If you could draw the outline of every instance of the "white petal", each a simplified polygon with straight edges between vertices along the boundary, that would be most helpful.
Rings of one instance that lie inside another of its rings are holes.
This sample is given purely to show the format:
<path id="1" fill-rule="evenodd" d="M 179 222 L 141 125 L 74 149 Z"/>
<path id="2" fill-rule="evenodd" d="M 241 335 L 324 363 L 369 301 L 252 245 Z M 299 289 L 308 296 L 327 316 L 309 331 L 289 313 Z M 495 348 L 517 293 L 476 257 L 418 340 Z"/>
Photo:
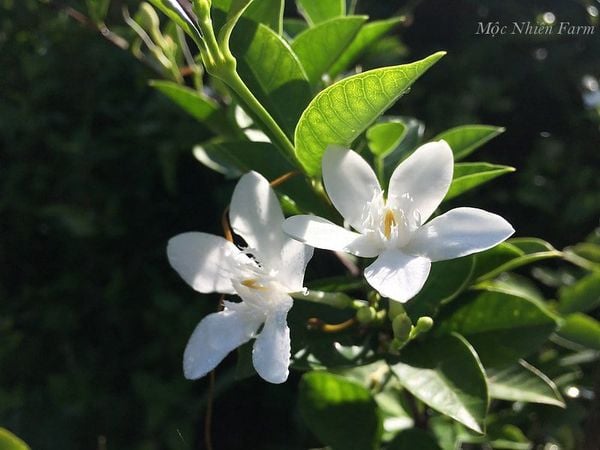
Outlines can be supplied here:
<path id="1" fill-rule="evenodd" d="M 282 383 L 287 380 L 291 353 L 290 332 L 286 322 L 286 318 L 288 310 L 282 309 L 268 316 L 262 330 L 258 336 L 254 345 L 253 352 L 253 363 L 255 368 L 260 376 L 267 381 L 273 383 Z"/>
<path id="2" fill-rule="evenodd" d="M 364 212 L 367 204 L 377 195 L 381 193 L 381 188 L 374 172 L 367 162 L 357 153 L 351 150 L 330 145 L 324 154 L 322 162 L 323 180 L 327 193 L 335 207 L 349 224 L 359 232 L 363 232 Z"/>
<path id="3" fill-rule="evenodd" d="M 198 291 L 204 293 L 216 292 L 225 293 L 235 293 L 230 280 L 238 271 L 236 260 L 247 259 L 234 244 L 219 236 L 197 232 L 188 232 L 176 236 L 169 240 L 167 248 L 167 253 L 170 264 L 188 284 Z"/>
<path id="4" fill-rule="evenodd" d="M 453 175 L 453 153 L 448 144 L 442 141 L 428 143 L 420 147 L 394 170 L 390 180 L 388 195 L 388 202 L 392 207 L 400 209 L 410 218 L 416 221 L 417 226 L 426 221 L 440 204 L 447 192 L 451 183 Z"/>
<path id="5" fill-rule="evenodd" d="M 313 247 L 337 251 L 342 251 L 363 257 L 373 257 L 378 255 L 380 251 L 375 241 L 368 236 L 353 232 L 345 229 L 321 217 L 305 215 L 301 215 L 288 218 L 283 225 L 284 231 L 294 238 Z"/>
<path id="6" fill-rule="evenodd" d="M 514 229 L 506 220 L 499 216 L 480 209 L 472 208 L 456 208 L 434 219 L 413 233 L 411 240 L 404 250 L 413 254 L 425 256 L 433 261 L 452 259 L 488 249 L 502 242 L 514 233 Z"/>
<path id="7" fill-rule="evenodd" d="M 184 353 L 184 374 L 187 379 L 196 379 L 205 375 L 213 369 L 233 350 L 250 339 L 255 334 L 261 323 L 263 318 L 253 314 L 251 310 L 242 303 L 238 304 L 226 302 L 226 310 L 208 315 L 199 323 L 189 340 Z"/>
<path id="8" fill-rule="evenodd" d="M 405 254 L 397 250 L 386 250 L 369 266 L 365 269 L 364 274 L 367 281 L 374 288 L 383 296 L 403 303 L 409 300 L 417 294 L 423 286 L 429 274 L 431 263 L 427 258 L 413 256 Z"/>
<path id="9" fill-rule="evenodd" d="M 265 178 L 256 172 L 249 172 L 241 178 L 236 186 L 231 200 L 229 217 L 232 229 L 244 239 L 262 265 L 275 269 L 281 265 L 280 253 L 284 242 L 288 239 L 280 228 L 284 218 L 280 205 L 274 192 Z"/>
<path id="10" fill-rule="evenodd" d="M 304 284 L 303 281 L 306 267 L 313 255 L 314 251 L 312 247 L 303 244 L 291 238 L 287 238 L 281 251 L 281 259 L 282 263 L 278 270 L 277 277 L 278 281 L 288 288 L 288 292 L 293 292 L 301 290 Z"/>

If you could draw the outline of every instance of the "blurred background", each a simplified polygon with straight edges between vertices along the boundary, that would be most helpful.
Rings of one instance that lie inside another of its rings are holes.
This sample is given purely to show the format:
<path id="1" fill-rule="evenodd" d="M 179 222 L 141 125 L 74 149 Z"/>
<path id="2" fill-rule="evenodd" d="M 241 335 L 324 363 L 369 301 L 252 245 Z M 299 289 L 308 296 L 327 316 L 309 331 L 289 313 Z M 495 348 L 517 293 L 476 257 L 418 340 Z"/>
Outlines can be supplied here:
<path id="1" fill-rule="evenodd" d="M 189 382 L 182 377 L 181 360 L 185 343 L 199 319 L 216 308 L 218 296 L 199 296 L 177 277 L 165 258 L 167 239 L 186 230 L 220 233 L 220 216 L 235 184 L 197 163 L 190 150 L 210 133 L 146 83 L 157 74 L 67 11 L 67 7 L 86 15 L 86 1 L 0 0 L 0 426 L 10 429 L 36 449 L 126 448 L 133 450 L 201 448 L 207 381 Z M 560 248 L 585 240 L 598 226 L 600 212 L 600 31 L 598 27 L 600 1 L 386 0 L 358 0 L 357 11 L 377 19 L 405 13 L 407 20 L 392 36 L 379 42 L 366 67 L 384 62 L 397 64 L 418 59 L 440 49 L 449 53 L 393 107 L 392 113 L 416 117 L 427 124 L 426 137 L 456 125 L 478 122 L 506 127 L 506 132 L 481 149 L 477 159 L 514 166 L 519 170 L 460 198 L 460 204 L 485 208 L 505 216 L 516 228 L 518 236 L 538 236 Z M 303 449 L 313 444 L 294 405 L 298 374 L 283 386 L 270 385 L 255 378 L 234 385 L 229 374 L 236 358 L 230 358 L 218 369 L 214 424 L 215 447 L 225 449 Z M 579 25 L 596 25 L 595 35 L 476 35 L 478 22 L 569 22 Z M 121 7 L 137 8 L 137 2 L 113 1 L 105 22 L 119 36 L 132 37 L 132 31 L 124 24 Z M 575 410 L 575 420 L 584 421 L 586 410 Z M 291 1 L 287 13 L 297 14 Z"/>

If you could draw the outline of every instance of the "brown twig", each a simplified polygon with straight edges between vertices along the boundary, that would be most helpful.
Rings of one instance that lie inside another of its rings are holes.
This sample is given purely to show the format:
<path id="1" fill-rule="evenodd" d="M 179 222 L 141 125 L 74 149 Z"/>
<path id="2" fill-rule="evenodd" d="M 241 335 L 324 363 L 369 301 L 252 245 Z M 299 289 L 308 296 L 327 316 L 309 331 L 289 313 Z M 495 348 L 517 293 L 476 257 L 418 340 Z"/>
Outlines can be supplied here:
<path id="1" fill-rule="evenodd" d="M 320 319 L 316 318 L 310 318 L 308 321 L 309 328 L 316 329 L 325 333 L 336 333 L 341 332 L 355 325 L 357 322 L 356 318 L 352 318 L 338 324 L 329 324 L 324 322 Z"/>
<path id="2" fill-rule="evenodd" d="M 292 178 L 300 174 L 296 171 L 290 171 L 271 181 L 270 184 L 271 187 L 275 187 L 279 186 L 287 181 Z"/>

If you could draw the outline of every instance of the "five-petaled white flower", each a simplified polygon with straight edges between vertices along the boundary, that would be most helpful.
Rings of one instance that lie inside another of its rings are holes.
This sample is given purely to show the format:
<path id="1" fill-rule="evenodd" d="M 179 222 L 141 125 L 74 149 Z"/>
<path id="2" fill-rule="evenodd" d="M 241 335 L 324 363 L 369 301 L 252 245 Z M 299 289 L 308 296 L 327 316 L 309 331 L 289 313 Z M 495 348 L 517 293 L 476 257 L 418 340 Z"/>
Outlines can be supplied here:
<path id="1" fill-rule="evenodd" d="M 348 230 L 320 217 L 305 215 L 295 216 L 286 220 L 283 227 L 289 235 L 313 247 L 346 252 L 361 257 L 378 257 L 375 261 L 365 269 L 364 274 L 369 284 L 385 297 L 405 303 L 419 292 L 427 279 L 432 262 L 456 258 L 491 248 L 509 237 L 514 231 L 511 225 L 500 216 L 476 208 L 455 208 L 425 223 L 440 204 L 449 189 L 453 175 L 453 152 L 444 140 L 423 145 L 397 167 L 392 174 L 386 199 L 375 174 L 367 162 L 352 150 L 329 146 L 324 155 L 322 165 L 324 185 L 332 203 L 355 232 Z"/>
<path id="2" fill-rule="evenodd" d="M 197 291 L 204 293 L 216 292 L 228 294 L 237 294 L 243 300 L 239 303 L 226 301 L 223 311 L 207 315 L 198 325 L 191 336 L 184 353 L 184 373 L 187 379 L 200 378 L 209 372 L 232 350 L 256 336 L 253 351 L 253 364 L 259 375 L 270 383 L 282 383 L 287 379 L 290 356 L 290 338 L 286 318 L 294 300 L 287 294 L 302 291 L 305 268 L 313 253 L 313 249 L 290 238 L 282 232 L 283 214 L 278 201 L 267 180 L 256 172 L 250 172 L 242 177 L 236 186 L 231 202 L 229 216 L 232 229 L 249 245 L 241 250 L 232 243 L 219 236 L 196 232 L 185 233 L 176 236 L 169 241 L 167 251 L 170 263 L 185 281 Z"/>

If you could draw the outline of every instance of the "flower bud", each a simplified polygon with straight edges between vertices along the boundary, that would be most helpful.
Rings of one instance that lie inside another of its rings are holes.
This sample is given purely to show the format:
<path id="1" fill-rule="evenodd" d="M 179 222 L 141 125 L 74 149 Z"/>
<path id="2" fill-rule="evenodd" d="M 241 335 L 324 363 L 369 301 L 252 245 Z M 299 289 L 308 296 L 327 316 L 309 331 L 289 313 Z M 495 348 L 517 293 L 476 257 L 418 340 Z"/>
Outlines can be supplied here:
<path id="1" fill-rule="evenodd" d="M 375 318 L 376 316 L 376 311 L 373 307 L 365 306 L 361 306 L 363 307 L 359 308 L 356 314 L 356 318 L 360 324 L 368 324 L 372 322 Z"/>
<path id="2" fill-rule="evenodd" d="M 406 313 L 403 313 L 396 316 L 392 321 L 392 327 L 395 339 L 403 343 L 405 343 L 409 338 L 412 328 L 412 323 L 410 319 Z"/>
<path id="3" fill-rule="evenodd" d="M 417 320 L 416 327 L 416 332 L 420 334 L 420 333 L 424 333 L 429 331 L 433 326 L 434 322 L 432 318 L 428 316 L 422 316 Z"/>

